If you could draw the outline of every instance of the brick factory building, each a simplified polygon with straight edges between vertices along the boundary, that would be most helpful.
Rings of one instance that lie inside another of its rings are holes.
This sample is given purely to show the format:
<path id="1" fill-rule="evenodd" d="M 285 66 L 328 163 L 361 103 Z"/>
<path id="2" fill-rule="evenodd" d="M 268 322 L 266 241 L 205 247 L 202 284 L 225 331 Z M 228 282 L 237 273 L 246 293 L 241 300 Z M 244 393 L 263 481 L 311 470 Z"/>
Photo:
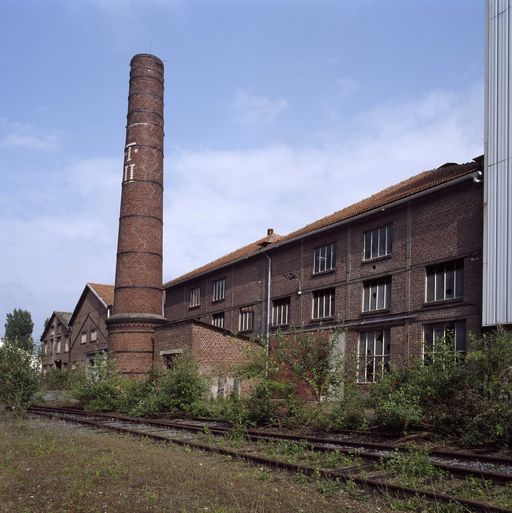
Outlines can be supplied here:
<path id="1" fill-rule="evenodd" d="M 141 376 L 154 368 L 172 366 L 176 355 L 188 348 L 196 357 L 203 372 L 212 378 L 212 393 L 221 395 L 240 388 L 233 370 L 245 359 L 243 347 L 257 339 L 268 340 L 272 333 L 296 327 L 303 330 L 331 332 L 335 328 L 343 328 L 338 349 L 358 358 L 353 379 L 363 384 L 377 380 L 390 365 L 403 365 L 435 349 L 437 339 L 452 332 L 455 351 L 468 351 L 468 333 L 512 323 L 512 158 L 508 151 L 512 132 L 509 99 L 512 83 L 508 80 L 512 56 L 508 26 L 499 23 L 510 14 L 508 9 L 489 11 L 486 78 L 485 155 L 465 164 L 448 163 L 419 174 L 284 236 L 269 229 L 263 238 L 162 285 L 163 167 L 163 62 L 148 53 L 134 56 L 131 65 L 115 278 L 115 286 L 87 285 L 72 315 L 55 311 L 42 336 L 44 367 L 64 367 L 81 361 L 93 366 L 95 355 L 107 349 L 124 375 Z"/>
<path id="2" fill-rule="evenodd" d="M 276 330 L 287 330 L 292 326 L 310 330 L 338 327 L 346 328 L 344 344 L 347 351 L 360 357 L 357 381 L 364 382 L 376 380 L 389 364 L 400 365 L 432 349 L 436 339 L 450 330 L 454 332 L 456 351 L 466 351 L 467 331 L 479 332 L 481 328 L 482 246 L 483 204 L 482 157 L 466 164 L 448 164 L 415 176 L 283 237 L 268 229 L 266 237 L 165 284 L 165 318 L 175 321 L 197 320 L 249 336 L 261 338 Z"/>

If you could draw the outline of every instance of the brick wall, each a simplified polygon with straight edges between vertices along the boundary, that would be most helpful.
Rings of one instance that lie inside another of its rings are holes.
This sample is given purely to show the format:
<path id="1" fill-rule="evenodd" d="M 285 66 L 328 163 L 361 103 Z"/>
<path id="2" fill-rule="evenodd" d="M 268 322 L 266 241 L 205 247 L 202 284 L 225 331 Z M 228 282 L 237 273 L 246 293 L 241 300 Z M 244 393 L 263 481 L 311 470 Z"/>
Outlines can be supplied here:
<path id="1" fill-rule="evenodd" d="M 108 336 L 105 322 L 107 318 L 107 309 L 95 295 L 88 288 L 86 293 L 74 314 L 71 325 L 70 350 L 70 363 L 78 362 L 84 366 L 88 356 L 92 355 L 100 351 L 104 351 L 108 349 Z M 94 331 L 96 331 L 97 341 L 92 340 Z M 85 334 L 85 342 L 82 342 L 82 334 Z"/>
<path id="2" fill-rule="evenodd" d="M 215 395 L 220 380 L 230 380 L 231 388 L 235 385 L 234 381 L 237 367 L 247 361 L 247 350 L 255 343 L 234 336 L 226 330 L 216 328 L 200 322 L 186 321 L 178 323 L 163 325 L 156 329 L 154 352 L 154 367 L 162 369 L 166 368 L 162 352 L 191 350 L 194 358 L 198 362 L 200 373 L 211 379 L 212 391 Z M 241 382 L 241 393 L 247 393 L 251 386 L 250 382 Z"/>
<path id="3" fill-rule="evenodd" d="M 293 325 L 311 327 L 344 324 L 347 328 L 347 352 L 356 355 L 358 346 L 359 333 L 366 330 L 389 329 L 391 346 L 391 362 L 396 366 L 422 355 L 423 324 L 431 322 L 465 320 L 468 331 L 480 332 L 481 323 L 483 186 L 469 179 L 364 218 L 267 251 L 272 260 L 271 299 L 290 297 L 290 320 Z M 267 265 L 264 255 L 256 255 L 245 260 L 187 282 L 167 288 L 166 317 L 171 321 L 194 317 L 211 324 L 211 313 L 225 311 L 225 327 L 234 331 L 238 329 L 239 307 L 245 304 L 256 304 L 253 336 L 263 335 L 265 322 Z M 464 294 L 462 299 L 427 304 L 425 294 L 426 266 L 461 258 L 464 263 Z M 363 282 L 381 277 L 391 277 L 391 305 L 386 311 L 362 313 Z M 391 256 L 369 261 L 363 261 L 364 232 L 389 224 L 393 224 L 393 247 Z M 328 287 L 335 288 L 335 315 L 320 322 L 311 319 L 313 291 Z M 335 243 L 337 259 L 335 270 L 317 275 L 313 275 L 313 259 L 314 247 Z M 219 277 L 226 277 L 226 300 L 217 304 L 211 304 L 212 282 Z M 202 292 L 201 308 L 188 309 L 189 289 L 199 284 Z M 290 280 L 284 277 L 285 273 L 292 273 L 298 278 Z"/>

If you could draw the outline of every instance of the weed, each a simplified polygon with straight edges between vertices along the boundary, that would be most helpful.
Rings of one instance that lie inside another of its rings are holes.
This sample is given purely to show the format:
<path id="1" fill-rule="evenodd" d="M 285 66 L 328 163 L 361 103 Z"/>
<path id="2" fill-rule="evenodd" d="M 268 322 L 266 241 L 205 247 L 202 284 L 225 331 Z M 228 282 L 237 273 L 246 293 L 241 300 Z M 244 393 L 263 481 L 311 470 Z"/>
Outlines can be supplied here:
<path id="1" fill-rule="evenodd" d="M 393 472 L 399 477 L 401 481 L 411 486 L 416 487 L 422 484 L 427 480 L 431 480 L 442 477 L 445 473 L 432 465 L 429 459 L 427 450 L 414 450 L 412 449 L 405 452 L 395 451 L 390 458 L 385 460 L 381 468 Z"/>

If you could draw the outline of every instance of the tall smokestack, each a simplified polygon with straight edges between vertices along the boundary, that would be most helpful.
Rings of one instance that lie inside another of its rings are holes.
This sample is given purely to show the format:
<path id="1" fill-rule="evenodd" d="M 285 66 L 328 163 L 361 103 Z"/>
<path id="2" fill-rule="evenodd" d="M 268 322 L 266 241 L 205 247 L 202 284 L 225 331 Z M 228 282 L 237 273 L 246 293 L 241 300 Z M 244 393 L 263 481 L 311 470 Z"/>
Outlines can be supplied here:
<path id="1" fill-rule="evenodd" d="M 131 60 L 126 137 L 122 183 L 113 314 L 107 321 L 110 351 L 121 373 L 137 375 L 144 374 L 152 368 L 155 327 L 166 321 L 162 314 L 162 239 L 163 217 L 163 78 L 164 68 L 161 60 L 150 54 L 137 54 Z"/>

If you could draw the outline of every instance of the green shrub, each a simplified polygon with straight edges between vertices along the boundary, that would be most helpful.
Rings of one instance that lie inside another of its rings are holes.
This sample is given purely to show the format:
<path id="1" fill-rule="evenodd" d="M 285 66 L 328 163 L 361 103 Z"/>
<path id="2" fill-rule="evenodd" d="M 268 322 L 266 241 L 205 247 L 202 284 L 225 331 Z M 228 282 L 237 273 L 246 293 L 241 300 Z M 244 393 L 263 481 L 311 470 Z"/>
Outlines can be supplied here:
<path id="1" fill-rule="evenodd" d="M 450 338 L 436 343 L 436 352 L 427 363 L 416 362 L 404 369 L 393 369 L 371 388 L 371 395 L 376 410 L 375 423 L 392 428 L 406 429 L 415 424 L 425 424 L 433 427 L 439 431 L 457 436 L 464 444 L 474 446 L 490 443 L 512 443 L 512 351 L 512 333 L 500 327 L 478 339 L 472 336 L 470 340 L 470 351 L 465 357 L 453 351 L 453 342 Z"/>
<path id="2" fill-rule="evenodd" d="M 19 413 L 25 411 L 30 404 L 39 389 L 40 383 L 40 379 L 39 364 L 33 353 L 19 347 L 15 344 L 5 340 L 3 345 L 0 348 L 0 403 L 13 410 Z"/>
<path id="3" fill-rule="evenodd" d="M 197 413 L 197 408 L 206 398 L 208 391 L 208 387 L 204 378 L 199 374 L 198 365 L 189 352 L 183 352 L 176 360 L 175 367 L 167 371 L 162 377 L 158 385 L 159 407 L 169 411 L 178 410 L 187 413 Z"/>

